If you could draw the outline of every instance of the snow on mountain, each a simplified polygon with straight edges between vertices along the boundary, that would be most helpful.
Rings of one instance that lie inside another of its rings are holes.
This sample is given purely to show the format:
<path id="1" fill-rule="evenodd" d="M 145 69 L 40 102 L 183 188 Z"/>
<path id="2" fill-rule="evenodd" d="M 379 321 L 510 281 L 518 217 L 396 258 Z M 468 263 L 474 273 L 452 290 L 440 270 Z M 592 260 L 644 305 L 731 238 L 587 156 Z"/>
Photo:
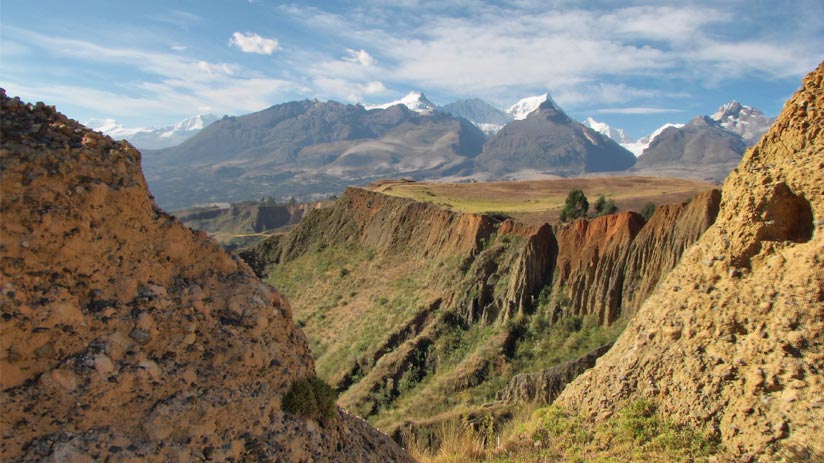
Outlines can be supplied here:
<path id="1" fill-rule="evenodd" d="M 604 135 L 623 145 L 631 142 L 625 133 L 623 129 L 612 127 L 606 123 L 597 121 L 591 117 L 587 117 L 583 124 L 591 129 Z"/>
<path id="2" fill-rule="evenodd" d="M 754 145 L 772 124 L 775 119 L 766 116 L 759 110 L 755 108 L 741 104 L 734 100 L 731 102 L 723 105 L 710 117 L 715 121 L 719 122 L 721 126 L 730 131 L 739 134 L 748 145 Z"/>
<path id="3" fill-rule="evenodd" d="M 214 114 L 200 114 L 183 120 L 172 126 L 157 129 L 149 128 L 129 128 L 112 119 L 95 119 L 88 121 L 85 125 L 92 129 L 103 133 L 117 139 L 125 139 L 139 149 L 158 149 L 178 145 L 219 119 Z"/>
<path id="4" fill-rule="evenodd" d="M 671 127 L 680 128 L 684 126 L 684 124 L 666 123 L 654 131 L 651 135 L 641 138 L 634 142 L 628 142 L 620 143 L 623 147 L 633 153 L 637 157 L 641 155 L 649 146 L 653 140 L 667 129 Z"/>
<path id="5" fill-rule="evenodd" d="M 190 131 L 197 131 L 201 130 L 212 123 L 218 120 L 217 116 L 210 114 L 201 114 L 199 115 L 193 116 L 177 123 L 171 132 Z"/>
<path id="6" fill-rule="evenodd" d="M 479 98 L 459 100 L 440 107 L 439 110 L 450 114 L 457 117 L 461 117 L 471 122 L 483 131 L 488 137 L 493 135 L 499 131 L 502 127 L 512 120 L 508 114 L 480 99 Z"/>
<path id="7" fill-rule="evenodd" d="M 511 116 L 513 120 L 521 120 L 526 119 L 527 115 L 538 109 L 543 103 L 549 101 L 556 110 L 561 110 L 560 106 L 554 101 L 548 92 L 544 93 L 545 94 L 523 98 L 510 107 L 506 112 Z"/>
<path id="8" fill-rule="evenodd" d="M 137 133 L 151 130 L 152 129 L 140 128 L 128 128 L 113 119 L 93 119 L 84 124 L 88 127 L 92 129 L 106 134 L 116 139 L 126 139 Z"/>
<path id="9" fill-rule="evenodd" d="M 422 92 L 412 91 L 404 97 L 399 100 L 381 104 L 373 105 L 363 105 L 367 110 L 376 109 L 385 109 L 400 104 L 404 105 L 409 109 L 415 112 L 426 114 L 431 112 L 437 109 L 437 105 L 428 100 Z"/>

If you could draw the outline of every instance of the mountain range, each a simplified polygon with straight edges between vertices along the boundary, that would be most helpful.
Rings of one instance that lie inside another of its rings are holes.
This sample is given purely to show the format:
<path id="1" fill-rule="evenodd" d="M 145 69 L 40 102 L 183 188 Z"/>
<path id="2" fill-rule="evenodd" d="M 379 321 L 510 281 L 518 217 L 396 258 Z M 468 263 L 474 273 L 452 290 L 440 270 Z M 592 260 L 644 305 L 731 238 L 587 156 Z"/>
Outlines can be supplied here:
<path id="1" fill-rule="evenodd" d="M 466 119 L 436 108 L 422 93 L 413 92 L 397 102 L 372 107 L 306 100 L 281 104 L 256 113 L 238 117 L 224 117 L 178 146 L 145 152 L 145 172 L 153 193 L 164 207 L 174 209 L 218 201 L 236 201 L 272 195 L 317 198 L 341 192 L 345 186 L 389 178 L 474 180 L 533 178 L 537 176 L 580 176 L 588 173 L 624 170 L 635 163 L 634 156 L 612 140 L 588 128 L 566 115 L 548 94 L 527 98 L 515 104 L 507 114 L 498 114 L 499 120 L 514 119 L 488 139 L 478 126 Z M 475 115 L 494 114 L 476 101 L 452 109 L 477 110 Z"/>
<path id="2" fill-rule="evenodd" d="M 342 191 L 348 185 L 363 185 L 381 178 L 439 179 L 462 181 L 518 179 L 551 176 L 576 176 L 614 171 L 682 177 L 721 182 L 749 145 L 772 121 L 757 110 L 734 101 L 721 107 L 713 116 L 701 116 L 687 125 L 667 123 L 650 135 L 632 142 L 624 131 L 589 117 L 582 124 L 568 116 L 547 92 L 522 99 L 503 111 L 480 99 L 459 100 L 439 108 L 421 92 L 411 92 L 399 100 L 377 105 L 351 105 L 313 100 L 284 103 L 253 114 L 215 120 L 213 115 L 197 116 L 162 130 L 127 129 L 113 121 L 92 121 L 92 128 L 130 140 L 144 151 L 146 175 L 155 196 L 165 208 L 176 209 L 214 202 L 238 201 L 272 195 L 316 199 Z M 164 144 L 184 139 L 174 147 Z"/>
<path id="3" fill-rule="evenodd" d="M 88 121 L 85 125 L 92 129 L 106 134 L 116 139 L 125 139 L 138 149 L 160 149 L 177 145 L 188 139 L 218 119 L 214 114 L 200 114 L 185 119 L 172 126 L 161 128 L 129 128 L 112 119 L 95 119 Z"/>

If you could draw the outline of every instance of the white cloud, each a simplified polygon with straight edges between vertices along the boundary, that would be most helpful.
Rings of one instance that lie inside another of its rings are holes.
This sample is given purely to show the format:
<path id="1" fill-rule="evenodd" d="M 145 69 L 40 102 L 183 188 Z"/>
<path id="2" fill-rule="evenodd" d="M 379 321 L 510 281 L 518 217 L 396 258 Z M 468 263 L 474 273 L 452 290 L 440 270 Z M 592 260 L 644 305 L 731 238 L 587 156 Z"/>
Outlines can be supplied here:
<path id="1" fill-rule="evenodd" d="M 350 55 L 342 62 L 329 59 L 312 61 L 312 76 L 342 77 L 361 82 L 372 79 L 461 96 L 481 96 L 505 105 L 525 95 L 550 89 L 565 108 L 632 103 L 636 107 L 647 107 L 653 97 L 680 98 L 671 88 L 664 94 L 654 95 L 631 86 L 627 82 L 650 82 L 650 88 L 665 82 L 682 82 L 712 85 L 718 81 L 740 78 L 754 72 L 765 78 L 782 78 L 800 74 L 818 64 L 822 56 L 810 40 L 788 34 L 760 33 L 747 27 L 744 2 L 673 2 L 613 7 L 581 7 L 581 2 L 510 2 L 503 6 L 487 3 L 464 8 L 471 0 L 456 0 L 435 6 L 423 3 L 414 8 L 414 16 L 394 2 L 370 0 L 368 14 L 361 8 L 342 14 L 292 4 L 281 10 L 327 37 L 349 44 L 369 44 L 370 52 L 381 56 L 381 63 L 370 66 L 368 73 L 342 65 L 358 63 L 356 46 L 348 50 Z"/>
<path id="2" fill-rule="evenodd" d="M 200 70 L 208 74 L 224 74 L 230 76 L 236 73 L 235 72 L 230 65 L 223 63 L 211 63 L 204 61 L 199 61 L 197 65 Z"/>
<path id="3" fill-rule="evenodd" d="M 378 81 L 374 81 L 359 85 L 361 89 L 365 94 L 373 95 L 371 94 L 379 94 L 386 93 L 387 89 L 382 82 Z"/>
<path id="4" fill-rule="evenodd" d="M 238 48 L 245 53 L 252 53 L 266 55 L 270 55 L 280 49 L 279 42 L 275 39 L 263 37 L 255 33 L 248 33 L 234 32 L 229 42 L 229 44 Z"/>
<path id="5" fill-rule="evenodd" d="M 194 59 L 172 51 L 164 52 L 107 46 L 76 39 L 41 34 L 14 27 L 14 33 L 39 52 L 70 59 L 79 64 L 102 64 L 124 69 L 133 74 L 147 74 L 140 80 L 105 88 L 91 88 L 76 84 L 49 85 L 35 81 L 9 78 L 3 83 L 22 97 L 31 100 L 43 100 L 78 108 L 86 114 L 78 114 L 81 118 L 110 117 L 120 120 L 131 118 L 143 119 L 150 115 L 150 122 L 142 125 L 163 125 L 203 111 L 199 108 L 208 107 L 223 114 L 241 114 L 263 109 L 273 102 L 280 101 L 300 87 L 288 80 L 264 75 L 231 63 L 220 63 Z M 166 121 L 155 121 L 158 114 L 171 119 Z"/>
<path id="6" fill-rule="evenodd" d="M 171 50 L 181 52 L 181 51 L 185 51 L 189 48 L 187 46 L 181 45 L 174 45 L 170 46 L 170 48 Z"/>
<path id="7" fill-rule="evenodd" d="M 374 59 L 369 53 L 362 49 L 361 50 L 347 49 L 347 52 L 351 55 L 343 59 L 346 61 L 352 63 L 357 63 L 364 66 L 370 66 L 376 63 Z"/>

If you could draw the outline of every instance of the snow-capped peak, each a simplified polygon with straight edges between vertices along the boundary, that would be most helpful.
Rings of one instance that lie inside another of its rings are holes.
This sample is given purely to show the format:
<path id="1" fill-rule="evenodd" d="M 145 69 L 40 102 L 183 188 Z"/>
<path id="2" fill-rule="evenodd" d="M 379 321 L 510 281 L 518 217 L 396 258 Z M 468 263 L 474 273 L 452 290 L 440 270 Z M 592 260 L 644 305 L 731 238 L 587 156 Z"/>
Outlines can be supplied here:
<path id="1" fill-rule="evenodd" d="M 734 100 L 731 102 L 723 105 L 710 117 L 716 121 L 724 128 L 741 136 L 747 144 L 754 144 L 771 126 L 774 119 L 766 116 L 759 110 L 755 108 L 741 104 Z"/>
<path id="2" fill-rule="evenodd" d="M 597 121 L 591 117 L 587 117 L 583 124 L 591 129 L 608 137 L 621 144 L 630 143 L 630 141 L 627 137 L 623 129 L 617 128 L 613 128 L 606 123 Z"/>
<path id="3" fill-rule="evenodd" d="M 173 129 L 175 131 L 186 131 L 201 130 L 219 119 L 213 114 L 200 114 L 188 118 L 181 121 L 176 124 Z"/>
<path id="4" fill-rule="evenodd" d="M 528 114 L 533 112 L 546 102 L 548 102 L 557 110 L 561 110 L 557 103 L 552 98 L 548 92 L 544 93 L 545 94 L 523 98 L 510 107 L 506 112 L 515 120 L 522 120 L 526 118 Z"/>
<path id="5" fill-rule="evenodd" d="M 214 114 L 200 114 L 183 120 L 172 126 L 161 128 L 128 128 L 113 119 L 93 119 L 84 124 L 89 128 L 103 133 L 115 139 L 126 139 L 139 149 L 158 149 L 176 145 L 181 143 L 218 119 Z"/>
<path id="6" fill-rule="evenodd" d="M 658 128 L 650 135 L 639 139 L 635 142 L 630 142 L 620 143 L 623 147 L 633 153 L 637 157 L 641 155 L 644 151 L 654 140 L 657 137 L 667 129 L 671 127 L 680 128 L 684 126 L 684 124 L 665 123 L 665 124 Z"/>
<path id="7" fill-rule="evenodd" d="M 110 119 L 93 119 L 88 121 L 84 125 L 93 130 L 104 133 L 116 139 L 120 139 L 127 138 L 137 133 L 149 130 L 145 128 L 128 128 L 114 119 Z"/>
<path id="8" fill-rule="evenodd" d="M 386 103 L 374 105 L 365 105 L 364 107 L 369 110 L 374 109 L 385 109 L 400 104 L 415 112 L 422 113 L 430 113 L 436 110 L 437 106 L 426 98 L 422 92 L 412 91 L 402 98 L 401 99 Z"/>

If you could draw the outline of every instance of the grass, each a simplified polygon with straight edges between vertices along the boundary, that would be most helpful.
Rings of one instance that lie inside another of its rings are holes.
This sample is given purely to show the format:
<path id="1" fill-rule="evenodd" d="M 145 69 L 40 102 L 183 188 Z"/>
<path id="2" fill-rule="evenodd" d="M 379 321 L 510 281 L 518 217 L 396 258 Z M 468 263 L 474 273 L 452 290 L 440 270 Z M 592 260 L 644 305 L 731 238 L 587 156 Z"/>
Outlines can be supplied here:
<path id="1" fill-rule="evenodd" d="M 533 412 L 529 406 L 509 424 L 501 428 L 495 440 L 480 436 L 477 429 L 453 425 L 444 428 L 442 446 L 435 450 L 423 448 L 414 439 L 410 439 L 409 452 L 421 463 L 475 462 L 506 463 L 547 462 L 577 462 L 617 463 L 657 461 L 676 462 L 704 462 L 723 451 L 716 440 L 696 430 L 671 423 L 659 414 L 654 403 L 646 400 L 639 400 L 627 404 L 614 415 L 603 422 L 596 423 L 556 406 L 542 407 Z"/>
<path id="2" fill-rule="evenodd" d="M 647 202 L 661 204 L 683 202 L 699 193 L 718 186 L 710 183 L 690 180 L 652 177 L 588 177 L 582 178 L 458 184 L 414 182 L 382 182 L 373 189 L 391 195 L 432 203 L 458 211 L 470 213 L 495 213 L 514 217 L 524 222 L 534 224 L 557 221 L 570 188 L 580 188 L 592 202 L 601 195 L 614 201 L 619 210 L 631 210 L 640 211 Z"/>
<path id="3" fill-rule="evenodd" d="M 337 394 L 329 385 L 315 375 L 295 381 L 291 386 L 289 391 L 284 395 L 282 405 L 284 410 L 292 414 L 306 418 L 318 420 L 330 420 L 335 417 L 336 411 L 335 402 Z"/>

